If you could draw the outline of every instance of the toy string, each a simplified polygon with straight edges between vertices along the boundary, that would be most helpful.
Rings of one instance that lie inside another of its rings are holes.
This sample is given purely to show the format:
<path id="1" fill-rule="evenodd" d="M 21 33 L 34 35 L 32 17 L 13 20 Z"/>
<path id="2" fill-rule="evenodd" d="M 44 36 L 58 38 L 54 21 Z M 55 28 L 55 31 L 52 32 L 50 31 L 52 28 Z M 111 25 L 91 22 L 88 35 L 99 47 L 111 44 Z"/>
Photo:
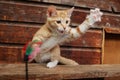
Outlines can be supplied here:
<path id="1" fill-rule="evenodd" d="M 26 44 L 23 48 L 23 53 L 25 53 L 24 57 L 25 65 L 25 79 L 28 80 L 29 80 L 28 67 L 28 61 L 29 59 L 27 58 L 32 57 L 32 60 L 36 54 L 37 52 L 38 54 L 39 49 L 37 47 L 33 50 L 31 46 L 33 43 L 39 45 L 41 45 L 41 42 L 30 42 Z"/>
<path id="2" fill-rule="evenodd" d="M 25 64 L 25 73 L 26 71 L 25 79 L 28 80 L 29 80 L 28 73 L 28 61 L 26 61 Z"/>
<path id="3" fill-rule="evenodd" d="M 29 80 L 28 71 L 28 56 L 26 54 L 24 58 L 25 64 L 25 80 Z"/>

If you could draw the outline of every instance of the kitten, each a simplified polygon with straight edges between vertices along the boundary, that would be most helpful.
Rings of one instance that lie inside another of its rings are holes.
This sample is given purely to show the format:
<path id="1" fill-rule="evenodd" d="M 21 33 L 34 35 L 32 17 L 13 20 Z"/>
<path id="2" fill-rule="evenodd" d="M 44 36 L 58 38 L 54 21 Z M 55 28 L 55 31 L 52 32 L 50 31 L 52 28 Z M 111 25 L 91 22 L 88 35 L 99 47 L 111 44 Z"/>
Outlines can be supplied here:
<path id="1" fill-rule="evenodd" d="M 66 10 L 55 10 L 57 9 L 53 6 L 50 6 L 47 11 L 47 20 L 45 24 L 45 25 L 42 26 L 35 34 L 32 40 L 33 41 L 38 41 L 42 42 L 42 45 L 40 47 L 40 51 L 35 58 L 35 61 L 39 63 L 49 61 L 51 61 L 47 63 L 47 67 L 51 68 L 55 67 L 58 63 L 59 62 L 63 64 L 70 65 L 78 65 L 78 63 L 70 59 L 65 58 L 60 55 L 60 47 L 59 45 L 65 42 L 68 42 L 80 37 L 82 35 L 90 28 L 90 26 L 94 24 L 95 22 L 100 21 L 101 21 L 102 12 L 97 8 L 95 10 L 91 10 L 90 13 L 91 14 L 87 16 L 85 20 L 82 24 L 75 28 L 73 28 L 69 27 L 70 22 L 70 18 L 74 9 L 74 7 L 70 9 Z"/>

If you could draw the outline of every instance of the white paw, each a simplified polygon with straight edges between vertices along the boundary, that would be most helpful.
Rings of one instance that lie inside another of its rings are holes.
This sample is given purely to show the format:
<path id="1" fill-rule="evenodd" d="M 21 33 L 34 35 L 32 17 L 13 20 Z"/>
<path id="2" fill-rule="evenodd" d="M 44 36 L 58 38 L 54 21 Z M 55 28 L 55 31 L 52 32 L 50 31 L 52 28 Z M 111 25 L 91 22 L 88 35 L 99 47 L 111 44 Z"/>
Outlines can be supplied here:
<path id="1" fill-rule="evenodd" d="M 90 25 L 93 25 L 95 22 L 100 21 L 101 21 L 101 17 L 103 14 L 100 10 L 99 8 L 95 8 L 95 10 L 91 9 L 90 11 L 90 15 L 87 16 L 87 18 L 89 22 Z"/>
<path id="2" fill-rule="evenodd" d="M 53 68 L 57 66 L 58 62 L 58 60 L 57 60 L 47 63 L 47 67 L 49 68 Z"/>

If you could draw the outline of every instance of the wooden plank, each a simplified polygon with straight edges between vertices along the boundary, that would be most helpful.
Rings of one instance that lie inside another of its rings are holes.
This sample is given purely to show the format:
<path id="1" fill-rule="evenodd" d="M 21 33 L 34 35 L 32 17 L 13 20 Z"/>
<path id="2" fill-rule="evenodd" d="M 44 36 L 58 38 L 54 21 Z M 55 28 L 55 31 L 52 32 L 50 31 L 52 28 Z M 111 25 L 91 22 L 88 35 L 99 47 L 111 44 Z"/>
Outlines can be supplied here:
<path id="1" fill-rule="evenodd" d="M 94 8 L 98 7 L 102 9 L 103 10 L 112 11 L 111 8 L 110 1 L 106 0 L 102 1 L 104 0 L 98 0 L 100 1 L 94 0 L 88 0 L 90 1 L 86 0 L 76 0 L 75 5 L 75 6 L 87 8 Z"/>
<path id="2" fill-rule="evenodd" d="M 56 0 L 58 1 L 54 0 L 43 0 L 40 2 L 52 3 L 56 3 L 61 4 L 61 0 Z M 38 2 L 39 2 L 39 1 L 38 0 Z"/>
<path id="3" fill-rule="evenodd" d="M 72 59 L 76 61 L 81 64 L 100 64 L 101 62 L 101 50 L 99 49 L 86 49 L 82 48 L 84 49 L 80 48 L 78 49 L 72 48 L 63 48 L 61 49 L 62 55 L 62 56 Z M 0 56 L 0 63 L 19 63 L 23 62 L 23 54 L 21 52 L 22 46 L 12 46 L 6 45 L 6 46 L 4 45 L 2 46 L 0 46 L 0 51 L 1 55 Z"/>
<path id="4" fill-rule="evenodd" d="M 118 0 L 103 0 L 105 1 L 101 0 L 56 0 L 58 1 L 54 0 L 29 0 L 32 1 L 40 2 L 51 3 L 64 5 L 75 6 L 82 8 L 94 8 L 98 7 L 102 9 L 103 10 L 112 12 L 112 7 L 114 11 L 115 12 L 120 12 L 120 7 L 119 9 L 120 5 L 119 7 L 120 3 L 120 1 Z"/>
<path id="5" fill-rule="evenodd" d="M 46 19 L 46 10 L 49 5 L 43 6 L 45 5 L 41 5 L 28 3 L 27 4 L 22 2 L 14 2 L 10 1 L 12 2 L 6 1 L 8 2 L 4 1 L 1 1 L 0 4 L 0 12 L 1 10 L 0 16 L 0 20 L 14 21 L 23 22 L 41 23 L 45 23 Z M 104 13 L 104 16 L 102 18 L 102 23 L 101 21 L 98 25 L 97 23 L 97 26 L 103 26 L 107 27 L 109 24 L 111 29 L 113 28 L 117 28 L 116 29 L 120 28 L 120 16 L 118 15 Z M 77 25 L 81 23 L 85 20 L 85 18 L 88 13 L 89 12 L 84 10 L 78 9 L 76 9 L 76 11 L 75 9 L 71 18 L 72 20 L 72 24 L 77 24 Z M 57 7 L 57 9 L 66 9 L 66 7 L 61 7 L 56 5 Z"/>
<path id="6" fill-rule="evenodd" d="M 113 8 L 114 12 L 120 12 L 120 1 L 118 0 L 110 0 L 112 8 Z"/>
<path id="7" fill-rule="evenodd" d="M 97 24 L 100 25 L 107 31 L 105 32 L 112 33 L 116 33 L 120 34 L 120 16 L 118 15 L 119 16 L 115 15 L 117 16 L 109 14 L 106 14 L 102 17 L 105 19 L 102 19 L 102 23 Z"/>
<path id="8" fill-rule="evenodd" d="M 106 64 L 120 64 L 120 34 L 107 34 L 105 35 L 105 39 L 104 52 L 104 59 L 103 63 Z M 111 60 L 111 58 L 112 58 L 112 59 Z"/>
<path id="9" fill-rule="evenodd" d="M 60 65 L 55 68 L 50 69 L 45 66 L 46 65 L 34 64 L 29 64 L 29 77 L 33 79 L 31 80 L 38 80 L 36 79 L 47 80 L 54 80 L 71 79 L 76 79 L 93 78 L 110 77 L 117 77 L 119 76 L 120 78 L 120 64 L 112 65 L 84 65 L 72 66 L 64 65 Z M 0 78 L 2 80 L 16 80 L 16 79 L 20 80 L 24 80 L 25 78 L 25 67 L 24 69 L 25 65 L 23 64 L 0 64 L 0 71 L 1 69 Z"/>
<path id="10" fill-rule="evenodd" d="M 0 39 L 0 43 L 13 43 L 24 44 L 29 41 L 31 41 L 33 36 L 35 33 L 40 27 L 39 25 L 34 25 L 24 24 L 20 24 L 14 23 L 16 24 L 12 23 L 0 23 L 0 26 L 3 28 L 0 28 L 0 37 L 1 35 Z M 103 33 L 102 35 L 102 30 L 89 30 L 87 33 L 78 39 L 70 43 L 63 45 L 64 46 L 68 46 L 83 47 L 97 47 L 101 48 L 102 41 L 103 37 L 102 39 Z"/>
<path id="11" fill-rule="evenodd" d="M 108 78 L 104 78 L 104 80 L 120 80 L 120 77 L 106 77 Z"/>
<path id="12" fill-rule="evenodd" d="M 117 28 L 113 27 L 115 28 L 106 26 L 105 28 L 104 26 L 105 31 L 108 33 L 120 34 L 120 28 Z"/>
<path id="13" fill-rule="evenodd" d="M 27 0 L 30 1 L 34 1 L 41 2 L 43 0 Z"/>
<path id="14" fill-rule="evenodd" d="M 0 20 L 4 20 L 15 21 L 30 22 L 43 23 L 46 21 L 46 13 L 45 15 L 46 11 L 47 8 L 39 5 L 28 4 L 27 2 L 27 4 L 18 2 L 8 1 L 1 1 L 0 4 L 0 12 L 1 10 L 0 16 Z"/>
<path id="15" fill-rule="evenodd" d="M 113 12 L 114 9 L 114 12 L 120 12 L 120 7 L 119 9 L 120 5 L 120 1 L 118 0 L 88 0 L 90 1 L 86 0 L 76 0 L 76 1 L 74 5 L 79 7 L 90 8 L 96 8 L 97 7 L 103 10 Z"/>
<path id="16" fill-rule="evenodd" d="M 77 48 L 79 49 L 75 48 L 62 48 L 61 50 L 62 56 L 72 59 L 76 61 L 80 64 L 101 64 L 101 59 L 102 61 L 101 56 L 102 56 L 101 49 L 91 49 Z"/>
<path id="17" fill-rule="evenodd" d="M 57 4 L 66 5 L 73 6 L 75 4 L 75 0 L 56 0 L 58 1 L 54 0 L 28 0 L 30 1 L 37 2 L 41 3 L 41 2 L 54 4 L 57 5 Z"/>
<path id="18" fill-rule="evenodd" d="M 120 1 L 118 0 L 103 0 L 105 1 L 101 0 L 97 1 L 99 0 L 88 0 L 90 1 L 86 0 L 76 0 L 74 4 L 74 6 L 86 8 L 97 8 L 97 7 L 101 9 L 102 10 L 113 12 L 115 13 L 120 12 L 120 7 L 119 9 L 120 5 Z"/>
<path id="19" fill-rule="evenodd" d="M 64 46 L 71 46 L 71 45 L 75 47 L 94 47 L 101 48 L 102 46 L 103 40 L 102 42 L 103 38 L 103 34 L 102 30 L 88 30 L 87 33 L 86 33 L 81 37 L 80 38 L 73 41 L 69 43 L 65 43 Z"/>
<path id="20" fill-rule="evenodd" d="M 0 23 L 0 26 L 3 28 L 0 28 L 0 34 L 1 38 L 0 36 L 0 42 L 3 43 L 13 43 L 24 44 L 29 41 L 31 41 L 33 36 L 35 33 L 40 27 L 39 25 L 32 25 L 24 24 L 26 25 L 22 24 L 18 24 L 14 23 L 16 24 L 10 23 Z"/>
<path id="21" fill-rule="evenodd" d="M 0 57 L 0 63 L 18 63 L 23 62 L 23 58 L 21 52 L 21 48 L 23 47 L 17 46 L 12 46 L 6 45 L 8 46 L 0 46 L 0 54 L 1 52 Z"/>
<path id="22" fill-rule="evenodd" d="M 58 1 L 54 0 L 42 0 L 42 2 L 51 3 L 60 4 L 65 5 L 69 5 L 73 6 L 75 2 L 74 0 L 56 0 Z"/>

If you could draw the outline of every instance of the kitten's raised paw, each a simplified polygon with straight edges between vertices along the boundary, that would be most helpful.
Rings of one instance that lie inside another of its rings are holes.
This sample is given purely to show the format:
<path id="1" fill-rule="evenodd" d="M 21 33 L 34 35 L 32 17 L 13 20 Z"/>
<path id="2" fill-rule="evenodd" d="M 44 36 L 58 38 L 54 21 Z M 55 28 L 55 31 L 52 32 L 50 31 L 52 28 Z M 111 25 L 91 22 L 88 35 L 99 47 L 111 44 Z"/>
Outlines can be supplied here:
<path id="1" fill-rule="evenodd" d="M 53 68 L 57 66 L 58 62 L 58 60 L 57 60 L 47 63 L 47 67 L 49 68 Z"/>
<path id="2" fill-rule="evenodd" d="M 94 8 L 96 9 L 91 9 L 90 11 L 90 15 L 87 16 L 88 20 L 90 25 L 92 25 L 96 22 L 101 21 L 101 17 L 103 14 L 100 10 L 99 8 Z"/>

